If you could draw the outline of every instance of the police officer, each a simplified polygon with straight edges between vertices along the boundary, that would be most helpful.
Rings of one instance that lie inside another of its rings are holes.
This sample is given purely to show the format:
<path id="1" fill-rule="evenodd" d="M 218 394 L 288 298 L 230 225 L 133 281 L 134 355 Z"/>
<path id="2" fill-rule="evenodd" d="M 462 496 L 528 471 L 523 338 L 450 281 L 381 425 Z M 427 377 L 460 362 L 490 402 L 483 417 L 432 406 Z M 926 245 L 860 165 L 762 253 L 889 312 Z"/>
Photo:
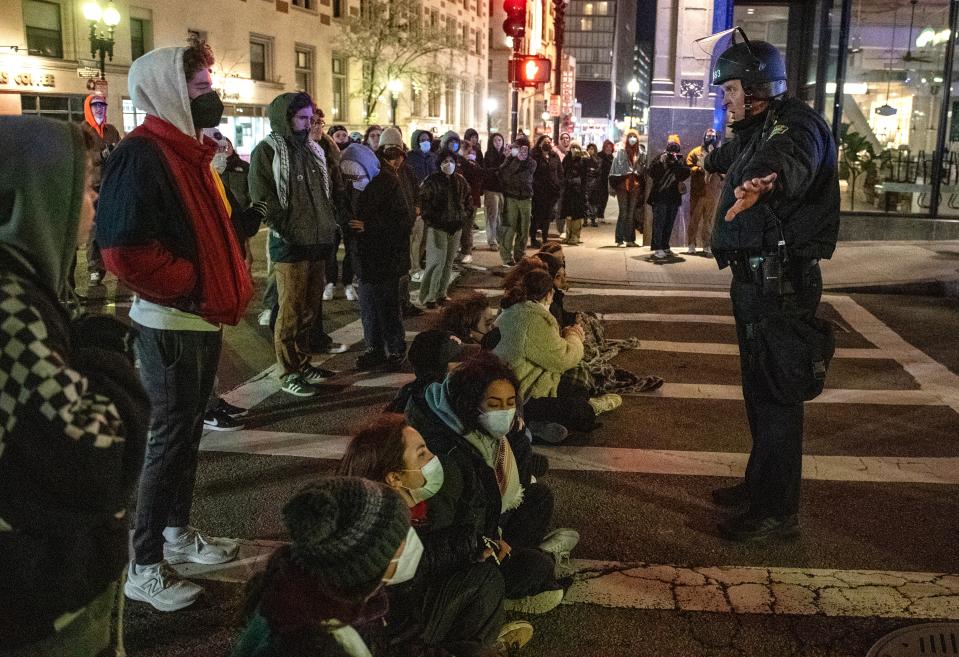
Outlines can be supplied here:
<path id="1" fill-rule="evenodd" d="M 786 72 L 783 58 L 775 47 L 763 41 L 737 43 L 721 54 L 714 69 L 712 83 L 722 88 L 734 138 L 705 157 L 705 171 L 726 174 L 711 241 L 720 269 L 730 266 L 734 276 L 731 293 L 741 357 L 742 387 L 753 444 L 743 483 L 712 492 L 716 505 L 741 511 L 720 523 L 720 534 L 738 542 L 797 535 L 802 459 L 803 403 L 789 403 L 773 392 L 756 360 L 748 357 L 749 341 L 766 326 L 761 321 L 787 304 L 796 312 L 814 316 L 823 288 L 818 260 L 832 257 L 838 235 L 840 204 L 836 145 L 825 121 L 802 101 L 786 97 Z"/>

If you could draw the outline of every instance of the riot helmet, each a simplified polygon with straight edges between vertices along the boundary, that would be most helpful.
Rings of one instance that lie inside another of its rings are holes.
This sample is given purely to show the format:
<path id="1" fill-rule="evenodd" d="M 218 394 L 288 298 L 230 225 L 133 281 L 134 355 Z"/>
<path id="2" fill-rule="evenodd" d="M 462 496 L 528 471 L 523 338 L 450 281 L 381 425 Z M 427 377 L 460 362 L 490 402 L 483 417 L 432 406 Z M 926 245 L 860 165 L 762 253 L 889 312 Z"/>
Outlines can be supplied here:
<path id="1" fill-rule="evenodd" d="M 748 41 L 744 36 L 744 41 L 733 45 L 720 54 L 713 69 L 711 84 L 717 86 L 738 78 L 747 94 L 756 100 L 767 100 L 785 93 L 787 76 L 784 59 L 776 47 L 766 41 Z"/>

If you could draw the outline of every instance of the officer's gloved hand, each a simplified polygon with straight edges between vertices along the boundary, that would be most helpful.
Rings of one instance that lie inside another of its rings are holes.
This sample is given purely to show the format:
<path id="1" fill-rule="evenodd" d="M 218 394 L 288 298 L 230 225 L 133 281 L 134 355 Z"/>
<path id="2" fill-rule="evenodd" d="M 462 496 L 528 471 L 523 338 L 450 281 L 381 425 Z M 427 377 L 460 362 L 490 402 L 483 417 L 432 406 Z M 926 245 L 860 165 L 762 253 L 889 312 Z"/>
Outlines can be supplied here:
<path id="1" fill-rule="evenodd" d="M 264 201 L 255 201 L 250 205 L 250 210 L 258 215 L 259 215 L 261 222 L 267 217 L 268 213 L 268 204 Z"/>

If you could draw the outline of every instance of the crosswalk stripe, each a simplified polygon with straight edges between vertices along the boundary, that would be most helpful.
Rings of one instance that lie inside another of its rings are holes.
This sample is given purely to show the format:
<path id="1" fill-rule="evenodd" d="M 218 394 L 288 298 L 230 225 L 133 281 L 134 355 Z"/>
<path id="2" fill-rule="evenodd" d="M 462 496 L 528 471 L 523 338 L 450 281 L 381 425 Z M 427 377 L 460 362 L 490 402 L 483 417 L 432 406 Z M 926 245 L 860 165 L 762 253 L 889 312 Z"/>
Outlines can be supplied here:
<path id="1" fill-rule="evenodd" d="M 658 450 L 583 446 L 536 446 L 536 451 L 548 456 L 552 470 L 651 474 L 682 476 L 742 477 L 749 455 L 741 453 Z M 803 460 L 803 478 L 807 480 L 858 482 L 939 484 L 959 485 L 959 457 L 894 457 L 804 455 Z M 295 433 L 252 430 L 224 433 L 210 432 L 202 438 L 200 449 L 207 451 L 334 460 L 342 458 L 351 437 L 343 435 L 301 434 Z"/>
<path id="2" fill-rule="evenodd" d="M 636 350 L 645 351 L 659 351 L 673 353 L 686 353 L 712 355 L 739 356 L 739 348 L 737 344 L 731 343 L 703 343 L 645 340 L 639 340 Z M 836 348 L 835 358 L 845 359 L 896 360 L 896 356 L 876 348 Z"/>
<path id="3" fill-rule="evenodd" d="M 629 563 L 574 559 L 570 563 L 575 579 L 562 604 L 569 605 L 585 604 L 609 608 L 743 614 L 943 619 L 959 619 L 959 574 L 900 571 L 842 570 L 772 567 L 728 566 L 683 566 L 663 564 Z M 192 579 L 242 584 L 264 566 L 274 550 L 286 543 L 282 541 L 240 540 L 239 555 L 234 561 L 218 565 L 182 564 L 174 566 L 182 576 Z"/>
<path id="4" fill-rule="evenodd" d="M 678 314 L 646 313 L 597 313 L 599 320 L 612 321 L 651 322 L 672 323 L 700 323 L 713 324 L 734 325 L 735 321 L 732 316 L 722 315 Z"/>
<path id="5" fill-rule="evenodd" d="M 904 405 L 909 406 L 937 406 L 948 405 L 938 393 L 925 390 L 867 390 L 827 388 L 822 394 L 808 403 L 827 404 Z M 654 397 L 686 399 L 742 400 L 742 389 L 739 385 L 667 383 L 656 391 L 645 393 L 624 393 L 624 396 L 641 397 Z"/>

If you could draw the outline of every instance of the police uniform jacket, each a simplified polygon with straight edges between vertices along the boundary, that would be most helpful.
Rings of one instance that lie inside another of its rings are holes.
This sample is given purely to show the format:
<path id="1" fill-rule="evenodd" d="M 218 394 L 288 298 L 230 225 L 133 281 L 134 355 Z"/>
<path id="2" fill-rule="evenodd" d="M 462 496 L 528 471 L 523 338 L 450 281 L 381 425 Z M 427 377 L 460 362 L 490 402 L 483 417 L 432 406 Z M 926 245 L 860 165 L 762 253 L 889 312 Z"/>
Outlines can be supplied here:
<path id="1" fill-rule="evenodd" d="M 767 113 L 740 121 L 733 125 L 735 137 L 707 156 L 704 165 L 707 172 L 727 174 L 718 206 L 711 245 L 721 269 L 728 265 L 730 254 L 736 251 L 754 253 L 775 247 L 780 235 L 780 224 L 789 255 L 801 259 L 829 259 L 834 251 L 838 237 L 840 204 L 836 147 L 828 126 L 815 111 L 796 98 L 774 102 Z M 771 174 L 778 174 L 774 189 L 752 207 L 740 213 L 729 223 L 724 216 L 735 201 L 734 190 L 746 180 Z"/>

